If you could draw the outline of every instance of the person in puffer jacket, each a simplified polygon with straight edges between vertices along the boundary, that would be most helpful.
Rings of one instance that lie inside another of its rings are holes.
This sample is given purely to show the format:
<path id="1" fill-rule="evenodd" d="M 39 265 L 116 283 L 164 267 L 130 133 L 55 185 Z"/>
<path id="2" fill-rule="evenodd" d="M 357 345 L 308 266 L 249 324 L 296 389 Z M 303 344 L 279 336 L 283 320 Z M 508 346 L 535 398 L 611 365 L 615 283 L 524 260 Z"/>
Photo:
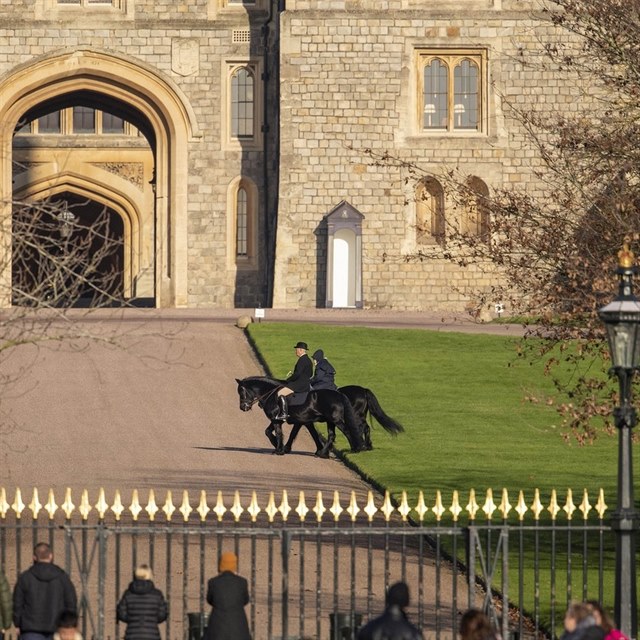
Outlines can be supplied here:
<path id="1" fill-rule="evenodd" d="M 329 361 L 325 358 L 323 350 L 319 349 L 313 354 L 312 359 L 315 365 L 315 371 L 313 376 L 310 381 L 313 390 L 329 389 L 333 390 L 337 390 L 337 387 L 335 383 L 335 377 L 336 371 Z"/>
<path id="2" fill-rule="evenodd" d="M 127 624 L 125 635 L 125 640 L 161 640 L 158 625 L 167 619 L 168 610 L 166 601 L 161 591 L 156 588 L 152 580 L 153 576 L 152 571 L 148 565 L 141 565 L 135 569 L 134 578 L 122 596 L 117 606 L 117 619 Z"/>

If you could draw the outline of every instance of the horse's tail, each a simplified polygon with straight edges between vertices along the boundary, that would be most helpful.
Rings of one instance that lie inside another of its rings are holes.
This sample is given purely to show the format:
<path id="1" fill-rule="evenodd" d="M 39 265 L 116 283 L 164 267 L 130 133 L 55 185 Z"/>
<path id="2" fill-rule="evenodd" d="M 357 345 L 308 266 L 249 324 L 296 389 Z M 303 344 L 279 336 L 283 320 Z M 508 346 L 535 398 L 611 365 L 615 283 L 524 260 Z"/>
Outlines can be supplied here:
<path id="1" fill-rule="evenodd" d="M 386 414 L 380 405 L 374 393 L 369 389 L 365 389 L 368 409 L 371 414 L 382 427 L 388 432 L 395 435 L 404 431 L 404 427 L 398 422 Z"/>
<path id="2" fill-rule="evenodd" d="M 352 447 L 353 451 L 359 451 L 365 448 L 365 443 L 362 426 L 361 422 L 355 413 L 351 403 L 347 397 L 343 394 L 340 394 L 343 400 L 345 425 L 351 435 L 353 440 Z"/>

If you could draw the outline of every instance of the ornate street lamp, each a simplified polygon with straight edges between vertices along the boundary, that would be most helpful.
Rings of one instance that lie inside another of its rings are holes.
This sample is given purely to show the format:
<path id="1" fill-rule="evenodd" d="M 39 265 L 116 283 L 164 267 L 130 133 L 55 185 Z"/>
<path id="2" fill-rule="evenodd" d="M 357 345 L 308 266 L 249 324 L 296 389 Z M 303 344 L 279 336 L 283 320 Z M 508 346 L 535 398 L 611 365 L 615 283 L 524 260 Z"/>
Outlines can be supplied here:
<path id="1" fill-rule="evenodd" d="M 618 466 L 617 507 L 612 516 L 612 528 L 616 537 L 615 609 L 615 618 L 619 629 L 630 638 L 635 639 L 637 630 L 636 561 L 636 537 L 638 529 L 638 515 L 634 504 L 631 430 L 637 423 L 637 414 L 631 402 L 632 379 L 640 363 L 640 301 L 632 294 L 633 277 L 637 272 L 633 255 L 626 242 L 619 254 L 619 265 L 617 272 L 619 279 L 619 292 L 617 298 L 600 309 L 597 313 L 606 326 L 612 365 L 610 372 L 618 377 L 620 392 L 619 405 L 614 411 L 614 419 L 619 435 Z"/>

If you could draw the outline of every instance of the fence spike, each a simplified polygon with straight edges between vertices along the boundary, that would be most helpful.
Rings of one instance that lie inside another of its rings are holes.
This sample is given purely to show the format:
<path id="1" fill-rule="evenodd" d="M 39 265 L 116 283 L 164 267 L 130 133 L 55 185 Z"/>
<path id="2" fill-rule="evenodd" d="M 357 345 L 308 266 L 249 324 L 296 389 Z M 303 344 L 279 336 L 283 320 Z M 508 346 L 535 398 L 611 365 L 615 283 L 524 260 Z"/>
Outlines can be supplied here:
<path id="1" fill-rule="evenodd" d="M 517 505 L 515 509 L 519 517 L 519 521 L 523 521 L 525 513 L 527 512 L 528 508 L 525 502 L 523 489 L 519 491 L 519 496 Z"/>
<path id="2" fill-rule="evenodd" d="M 3 486 L 0 490 L 0 518 L 5 519 L 10 506 L 6 498 L 6 490 Z"/>
<path id="3" fill-rule="evenodd" d="M 95 507 L 98 513 L 100 520 L 104 520 L 104 517 L 109 507 L 108 503 L 106 501 L 104 488 L 102 486 L 99 491 L 99 497 Z"/>
<path id="4" fill-rule="evenodd" d="M 588 515 L 592 507 L 589 502 L 587 489 L 584 487 L 583 498 L 579 508 L 583 515 L 583 518 L 585 521 L 588 520 Z"/>
<path id="5" fill-rule="evenodd" d="M 55 501 L 53 489 L 50 487 L 48 494 L 48 499 L 46 504 L 44 508 L 48 512 L 50 520 L 53 520 L 56 512 L 58 508 L 58 506 Z M 1 510 L 1 504 L 0 505 Z M 1 503 L 1 498 L 0 502 Z"/>
<path id="6" fill-rule="evenodd" d="M 344 509 L 341 507 L 340 500 L 339 492 L 336 490 L 334 490 L 334 498 L 333 503 L 330 510 L 334 517 L 334 521 L 338 521 L 340 516 Z"/>
<path id="7" fill-rule="evenodd" d="M 457 522 L 460 514 L 463 510 L 459 502 L 459 494 L 457 490 L 453 490 L 452 503 L 449 509 L 453 517 L 453 521 Z"/>
<path id="8" fill-rule="evenodd" d="M 316 499 L 316 503 L 313 510 L 316 515 L 317 522 L 321 522 L 323 520 L 323 516 L 327 509 L 324 507 L 323 500 L 322 492 L 318 490 Z"/>
<path id="9" fill-rule="evenodd" d="M 256 522 L 257 517 L 261 510 L 258 503 L 256 491 L 253 489 L 251 501 L 246 511 L 250 514 L 252 522 Z"/>
<path id="10" fill-rule="evenodd" d="M 296 513 L 297 513 L 301 522 L 304 522 L 307 514 L 309 510 L 306 505 L 304 491 L 300 489 L 299 496 L 298 505 L 296 509 Z"/>
<path id="11" fill-rule="evenodd" d="M 357 503 L 355 492 L 352 489 L 351 496 L 349 505 L 346 512 L 350 515 L 352 522 L 356 521 L 357 514 L 359 513 L 360 509 Z M 406 499 L 406 493 L 405 496 Z"/>
<path id="12" fill-rule="evenodd" d="M 165 504 L 162 509 L 165 515 L 167 521 L 171 521 L 172 516 L 176 509 L 172 501 L 172 491 L 168 489 L 166 496 Z"/>
<path id="13" fill-rule="evenodd" d="M 183 516 L 184 522 L 188 522 L 190 514 L 193 510 L 190 505 L 188 491 L 183 489 L 183 500 L 179 510 Z"/>
<path id="14" fill-rule="evenodd" d="M 277 514 L 278 510 L 276 506 L 275 501 L 274 492 L 272 491 L 269 496 L 267 507 L 265 509 L 266 514 L 267 512 L 268 518 L 270 523 L 273 523 L 275 515 Z"/>
<path id="15" fill-rule="evenodd" d="M 512 506 L 510 503 L 507 489 L 503 487 L 501 501 L 499 507 L 498 507 L 504 520 L 508 520 L 508 515 L 512 508 Z"/>
<path id="16" fill-rule="evenodd" d="M 567 497 L 566 502 L 563 509 L 567 515 L 567 519 L 570 521 L 572 518 L 573 514 L 577 508 L 573 501 L 572 494 L 572 490 L 569 488 L 567 491 Z"/>
<path id="17" fill-rule="evenodd" d="M 73 512 L 75 510 L 75 506 L 72 501 L 71 494 L 71 488 L 67 486 L 65 494 L 65 500 L 62 505 L 62 508 L 65 514 L 67 520 L 70 520 Z"/>
<path id="18" fill-rule="evenodd" d="M 222 492 L 219 490 L 217 494 L 217 499 L 215 507 L 213 508 L 213 512 L 216 514 L 218 521 L 222 521 L 222 519 L 227 510 L 225 506 L 224 507 Z"/>
<path id="19" fill-rule="evenodd" d="M 485 502 L 482 509 L 486 516 L 488 520 L 491 520 L 493 514 L 497 508 L 497 507 L 493 499 L 493 495 L 492 488 L 488 488 L 487 490 Z"/>
<path id="20" fill-rule="evenodd" d="M 425 514 L 428 512 L 428 508 L 426 504 L 424 499 L 424 495 L 422 490 L 420 490 L 418 500 L 417 506 L 415 507 L 416 513 L 417 511 L 419 517 L 419 521 L 422 523 L 424 519 Z"/>
<path id="21" fill-rule="evenodd" d="M 79 508 L 79 512 L 81 513 L 82 519 L 86 521 L 92 509 L 89 499 L 88 494 L 88 490 L 85 488 L 82 493 L 81 498 L 81 502 Z"/>
<path id="22" fill-rule="evenodd" d="M 235 490 L 234 495 L 234 500 L 230 511 L 234 516 L 235 521 L 238 522 L 244 510 L 241 504 L 240 496 L 238 490 Z"/>
<path id="23" fill-rule="evenodd" d="M 20 487 L 18 487 L 15 494 L 14 501 L 11 507 L 14 511 L 16 513 L 16 517 L 20 520 L 22 512 L 24 510 L 25 506 L 22 500 Z"/>
<path id="24" fill-rule="evenodd" d="M 558 513 L 561 510 L 557 501 L 557 494 L 556 489 L 552 489 L 551 498 L 550 503 L 547 509 L 551 515 L 552 520 L 555 521 Z"/>
<path id="25" fill-rule="evenodd" d="M 155 519 L 155 514 L 160 510 L 156 503 L 155 497 L 155 493 L 153 489 L 150 489 L 149 492 L 148 501 L 145 510 L 147 513 L 150 521 L 153 522 Z"/>
<path id="26" fill-rule="evenodd" d="M 207 515 L 210 511 L 207 503 L 206 492 L 205 490 L 201 490 L 200 499 L 199 506 L 198 504 L 197 511 L 200 516 L 201 522 L 205 522 Z"/>
<path id="27" fill-rule="evenodd" d="M 288 502 L 288 494 L 286 488 L 283 492 L 281 504 L 278 511 L 282 514 L 283 521 L 287 521 L 290 511 L 292 510 Z"/>
<path id="28" fill-rule="evenodd" d="M 604 496 L 604 492 L 603 488 L 600 488 L 598 501 L 596 504 L 596 510 L 599 516 L 600 520 L 604 520 L 604 515 L 608 507 L 605 502 Z"/>
<path id="29" fill-rule="evenodd" d="M 407 494 L 405 490 L 403 490 L 402 493 L 401 503 L 399 507 L 398 506 L 398 511 L 401 515 L 404 522 L 406 522 L 408 518 L 408 514 L 410 513 L 411 509 L 408 504 Z"/>
<path id="30" fill-rule="evenodd" d="M 139 498 L 139 494 L 137 489 L 134 489 L 132 495 L 132 501 L 129 510 L 133 517 L 134 522 L 138 520 L 138 516 L 142 510 L 142 506 L 140 505 Z"/>
<path id="31" fill-rule="evenodd" d="M 436 494 L 436 500 L 433 508 L 431 509 L 436 516 L 436 522 L 440 522 L 443 514 L 446 511 L 443 505 L 441 491 L 437 489 Z"/>
<path id="32" fill-rule="evenodd" d="M 364 511 L 366 514 L 370 523 L 373 519 L 378 510 L 375 504 L 372 491 L 368 491 L 368 498 L 367 503 L 364 509 Z"/>
<path id="33" fill-rule="evenodd" d="M 120 490 L 116 490 L 114 498 L 114 502 L 111 507 L 111 511 L 115 514 L 116 521 L 119 521 L 123 512 L 124 512 L 125 508 L 122 502 Z"/>
<path id="34" fill-rule="evenodd" d="M 37 487 L 35 487 L 33 491 L 32 498 L 31 503 L 30 501 L 29 508 L 31 509 L 33 516 L 33 520 L 37 520 L 38 515 L 41 509 L 42 509 L 42 505 L 39 500 L 39 496 Z"/>
<path id="35" fill-rule="evenodd" d="M 468 504 L 466 505 L 466 509 L 469 515 L 469 520 L 474 521 L 477 513 L 480 508 L 476 500 L 475 493 L 475 489 L 471 488 L 470 491 Z"/>
<path id="36" fill-rule="evenodd" d="M 540 518 L 540 515 L 544 508 L 541 502 L 540 497 L 540 493 L 537 487 L 534 492 L 534 500 L 531 506 L 531 510 L 534 515 L 534 518 L 537 522 Z"/>

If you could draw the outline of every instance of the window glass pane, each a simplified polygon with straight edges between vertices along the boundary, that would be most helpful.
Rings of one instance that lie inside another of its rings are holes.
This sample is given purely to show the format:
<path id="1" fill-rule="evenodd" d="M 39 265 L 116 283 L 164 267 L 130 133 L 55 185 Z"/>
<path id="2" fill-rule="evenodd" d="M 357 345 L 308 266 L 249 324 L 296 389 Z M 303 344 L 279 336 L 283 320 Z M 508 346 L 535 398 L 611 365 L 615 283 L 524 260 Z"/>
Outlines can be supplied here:
<path id="1" fill-rule="evenodd" d="M 423 127 L 426 129 L 446 129 L 448 126 L 447 107 L 448 98 L 447 91 L 447 68 L 439 59 L 434 59 L 424 68 L 424 108 Z"/>
<path id="2" fill-rule="evenodd" d="M 32 129 L 31 121 L 27 122 L 23 120 L 19 120 L 15 129 L 15 133 L 23 134 L 27 134 L 31 133 Z"/>
<path id="3" fill-rule="evenodd" d="M 478 130 L 478 67 L 469 60 L 465 59 L 461 63 L 457 65 L 454 71 L 454 129 L 467 129 Z"/>
<path id="4" fill-rule="evenodd" d="M 73 129 L 74 133 L 95 133 L 95 109 L 87 107 L 75 106 L 73 109 Z"/>
<path id="5" fill-rule="evenodd" d="M 233 137 L 240 138 L 252 138 L 254 133 L 253 128 L 253 113 L 254 109 L 253 86 L 253 76 L 247 69 L 240 69 L 232 76 L 231 87 L 231 133 Z"/>
<path id="6" fill-rule="evenodd" d="M 247 193 L 244 188 L 239 188 L 237 195 L 236 226 L 236 256 L 247 256 L 247 242 L 248 220 L 248 213 L 247 209 L 248 205 Z"/>
<path id="7" fill-rule="evenodd" d="M 121 118 L 110 113 L 103 112 L 102 117 L 102 132 L 105 134 L 124 134 L 124 120 Z"/>
<path id="8" fill-rule="evenodd" d="M 56 111 L 43 116 L 38 119 L 38 133 L 61 133 L 61 111 Z"/>

